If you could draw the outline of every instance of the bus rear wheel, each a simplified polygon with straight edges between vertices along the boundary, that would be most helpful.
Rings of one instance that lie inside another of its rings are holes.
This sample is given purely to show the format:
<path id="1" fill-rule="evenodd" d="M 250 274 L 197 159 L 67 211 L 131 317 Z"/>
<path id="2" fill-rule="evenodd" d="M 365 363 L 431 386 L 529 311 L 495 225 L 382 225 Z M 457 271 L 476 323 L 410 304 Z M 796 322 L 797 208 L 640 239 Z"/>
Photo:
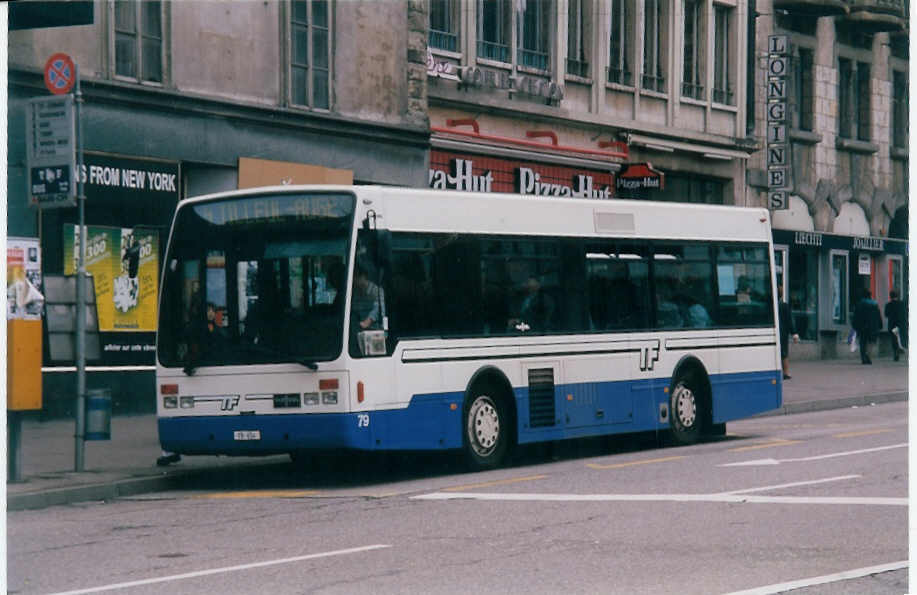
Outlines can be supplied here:
<path id="1" fill-rule="evenodd" d="M 686 374 L 677 379 L 671 392 L 670 403 L 670 413 L 671 434 L 676 444 L 683 445 L 689 445 L 697 443 L 700 438 L 704 419 L 706 414 L 704 402 L 701 397 L 699 385 L 693 374 Z"/>
<path id="2" fill-rule="evenodd" d="M 466 460 L 470 467 L 477 470 L 494 468 L 500 465 L 507 453 L 509 446 L 509 418 L 501 399 L 488 393 L 492 391 L 484 390 L 475 394 L 466 403 L 464 421 L 463 443 Z"/>

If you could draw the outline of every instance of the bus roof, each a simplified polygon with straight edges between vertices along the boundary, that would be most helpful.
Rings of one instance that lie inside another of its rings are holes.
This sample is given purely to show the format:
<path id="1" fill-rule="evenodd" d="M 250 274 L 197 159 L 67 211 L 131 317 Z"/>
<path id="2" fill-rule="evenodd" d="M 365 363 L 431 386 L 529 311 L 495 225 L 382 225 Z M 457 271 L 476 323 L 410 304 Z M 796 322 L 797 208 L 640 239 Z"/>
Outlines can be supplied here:
<path id="1" fill-rule="evenodd" d="M 285 185 L 238 190 L 185 199 L 181 204 L 225 198 L 308 192 L 352 192 L 358 196 L 357 221 L 361 220 L 370 209 L 376 212 L 378 227 L 395 231 L 458 233 L 477 233 L 507 235 L 552 235 L 576 237 L 619 237 L 681 239 L 716 239 L 730 241 L 771 241 L 770 216 L 766 209 L 716 205 L 621 199 L 611 200 L 438 190 L 382 186 L 303 185 Z"/>

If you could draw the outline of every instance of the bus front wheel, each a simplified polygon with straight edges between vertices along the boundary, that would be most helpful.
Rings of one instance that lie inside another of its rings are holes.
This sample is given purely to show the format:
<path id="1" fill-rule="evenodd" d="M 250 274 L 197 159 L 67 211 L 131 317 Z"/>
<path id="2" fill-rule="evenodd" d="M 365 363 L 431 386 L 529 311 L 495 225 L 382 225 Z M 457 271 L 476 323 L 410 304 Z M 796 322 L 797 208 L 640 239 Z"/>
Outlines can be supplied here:
<path id="1" fill-rule="evenodd" d="M 506 455 L 509 445 L 509 431 L 508 416 L 501 400 L 485 391 L 481 391 L 468 400 L 465 408 L 463 441 L 466 460 L 473 469 L 490 469 L 498 466 Z"/>
<path id="2" fill-rule="evenodd" d="M 699 384 L 693 374 L 687 374 L 678 378 L 671 392 L 670 402 L 671 420 L 671 431 L 674 441 L 680 445 L 688 445 L 697 443 L 700 437 L 705 413 L 704 402 L 701 397 Z"/>

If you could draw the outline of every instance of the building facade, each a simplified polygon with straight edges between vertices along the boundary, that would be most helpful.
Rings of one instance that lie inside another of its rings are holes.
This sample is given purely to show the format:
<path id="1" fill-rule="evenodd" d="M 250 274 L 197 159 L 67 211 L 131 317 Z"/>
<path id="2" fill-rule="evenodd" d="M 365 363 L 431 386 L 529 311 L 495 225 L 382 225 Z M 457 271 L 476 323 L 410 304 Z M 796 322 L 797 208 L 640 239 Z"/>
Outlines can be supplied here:
<path id="1" fill-rule="evenodd" d="M 255 185 L 333 181 L 418 186 L 426 182 L 429 140 L 424 91 L 425 54 L 407 52 L 409 36 L 425 37 L 427 15 L 421 3 L 360 1 L 191 2 L 98 0 L 92 3 L 92 23 L 78 26 L 42 27 L 40 22 L 9 33 L 8 235 L 40 239 L 44 275 L 72 272 L 77 208 L 39 209 L 30 203 L 26 166 L 26 107 L 31 98 L 50 95 L 43 82 L 43 69 L 51 54 L 66 52 L 78 66 L 83 97 L 82 117 L 85 157 L 86 222 L 91 253 L 86 265 L 94 278 L 99 311 L 100 357 L 89 362 L 87 386 L 112 389 L 115 411 L 152 410 L 156 291 L 141 294 L 139 305 L 118 293 L 122 254 L 134 236 L 160 258 L 176 203 L 185 197 Z M 47 414 L 70 413 L 75 385 L 72 361 L 51 360 L 46 339 L 43 369 L 44 409 Z M 145 299 L 152 303 L 152 316 L 142 314 Z"/>
<path id="2" fill-rule="evenodd" d="M 789 208 L 772 212 L 778 276 L 793 311 L 794 326 L 804 341 L 797 353 L 811 357 L 845 352 L 840 348 L 849 333 L 852 310 L 866 288 L 883 307 L 893 289 L 906 299 L 908 262 L 908 145 L 909 15 L 907 2 L 896 0 L 757 0 L 757 60 L 754 105 L 755 130 L 760 143 L 766 146 L 768 89 L 767 39 L 774 34 L 788 39 L 787 109 L 788 187 Z M 759 200 L 767 194 L 767 154 L 762 150 L 749 160 L 749 192 Z"/>

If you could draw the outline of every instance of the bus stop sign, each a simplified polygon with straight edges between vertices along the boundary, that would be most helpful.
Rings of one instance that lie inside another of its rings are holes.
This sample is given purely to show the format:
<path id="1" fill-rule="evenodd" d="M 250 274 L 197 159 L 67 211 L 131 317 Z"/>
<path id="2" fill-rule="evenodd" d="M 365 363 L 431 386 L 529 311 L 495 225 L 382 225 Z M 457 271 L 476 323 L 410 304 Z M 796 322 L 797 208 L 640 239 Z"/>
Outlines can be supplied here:
<path id="1" fill-rule="evenodd" d="M 63 53 L 55 53 L 50 57 L 46 63 L 44 71 L 44 78 L 46 86 L 51 93 L 57 95 L 69 93 L 75 83 L 76 77 L 76 71 L 74 63 L 68 55 Z"/>

